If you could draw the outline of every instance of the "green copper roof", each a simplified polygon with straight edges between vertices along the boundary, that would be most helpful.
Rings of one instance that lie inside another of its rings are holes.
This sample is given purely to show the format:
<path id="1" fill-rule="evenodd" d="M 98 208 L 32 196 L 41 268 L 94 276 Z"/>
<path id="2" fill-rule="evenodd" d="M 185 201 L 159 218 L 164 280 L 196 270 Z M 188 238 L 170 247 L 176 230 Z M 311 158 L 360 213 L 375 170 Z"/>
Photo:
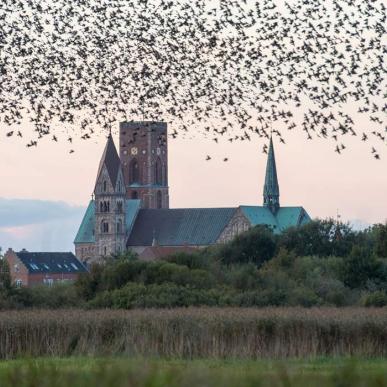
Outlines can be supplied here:
<path id="1" fill-rule="evenodd" d="M 94 200 L 91 200 L 85 214 L 77 234 L 74 242 L 75 244 L 82 243 L 94 243 L 95 241 L 94 231 L 95 225 L 95 205 Z"/>
<path id="2" fill-rule="evenodd" d="M 310 221 L 311 219 L 304 209 L 301 207 L 280 207 L 276 215 L 277 222 L 279 229 L 279 231 L 283 231 L 287 228 L 294 226 L 300 226 Z"/>
<path id="3" fill-rule="evenodd" d="M 92 199 L 89 204 L 76 237 L 74 242 L 75 244 L 86 243 L 94 243 L 95 241 L 94 228 L 95 230 L 95 203 Z M 128 235 L 132 228 L 133 224 L 141 205 L 141 200 L 126 200 L 126 231 Z"/>
<path id="4" fill-rule="evenodd" d="M 261 225 L 267 225 L 271 227 L 276 228 L 277 224 L 276 218 L 270 210 L 270 209 L 266 207 L 256 206 L 240 206 L 243 213 L 248 219 L 252 226 Z"/>
<path id="5" fill-rule="evenodd" d="M 274 233 L 279 233 L 289 227 L 303 225 L 311 220 L 309 216 L 303 208 L 304 207 L 280 207 L 274 215 L 268 207 L 254 206 L 241 206 L 240 208 L 252 226 L 261 225 L 267 225 L 273 228 Z"/>
<path id="6" fill-rule="evenodd" d="M 276 166 L 274 150 L 272 138 L 270 138 L 270 143 L 267 162 L 264 189 L 264 205 L 270 208 L 273 213 L 278 209 L 279 205 L 279 186 L 278 182 Z"/>
<path id="7" fill-rule="evenodd" d="M 126 200 L 126 232 L 128 235 L 131 231 L 135 220 L 139 210 L 141 206 L 141 200 L 137 200 L 133 199 L 134 200 Z"/>

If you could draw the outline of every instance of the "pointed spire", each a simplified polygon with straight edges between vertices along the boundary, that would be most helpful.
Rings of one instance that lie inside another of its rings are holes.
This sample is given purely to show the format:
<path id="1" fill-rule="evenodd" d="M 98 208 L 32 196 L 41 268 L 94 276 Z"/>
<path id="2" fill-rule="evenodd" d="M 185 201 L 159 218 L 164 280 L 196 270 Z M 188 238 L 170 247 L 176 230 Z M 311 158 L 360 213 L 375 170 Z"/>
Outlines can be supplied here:
<path id="1" fill-rule="evenodd" d="M 266 171 L 264 190 L 263 197 L 264 195 L 264 206 L 269 208 L 272 213 L 276 213 L 280 206 L 279 197 L 279 187 L 277 175 L 275 158 L 272 137 L 270 139 L 270 143 L 267 162 Z"/>
<path id="2" fill-rule="evenodd" d="M 105 164 L 111 181 L 114 187 L 116 184 L 119 170 L 121 167 L 121 162 L 119 157 L 110 131 L 108 136 L 107 141 L 100 163 L 97 176 L 97 181 Z"/>

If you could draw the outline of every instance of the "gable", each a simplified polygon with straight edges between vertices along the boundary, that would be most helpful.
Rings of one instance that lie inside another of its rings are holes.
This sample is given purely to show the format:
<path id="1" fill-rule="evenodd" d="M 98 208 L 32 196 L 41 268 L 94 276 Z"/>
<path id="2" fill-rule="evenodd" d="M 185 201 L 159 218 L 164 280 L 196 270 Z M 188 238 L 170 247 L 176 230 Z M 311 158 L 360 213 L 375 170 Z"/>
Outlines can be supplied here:
<path id="1" fill-rule="evenodd" d="M 194 208 L 190 209 L 141 209 L 138 214 L 131 233 L 129 237 L 127 246 L 151 246 L 154 238 L 159 246 L 182 246 L 186 245 L 197 246 L 205 246 L 215 244 L 221 233 L 227 225 L 235 212 L 236 208 L 211 208 L 201 209 Z"/>
<path id="2" fill-rule="evenodd" d="M 119 157 L 111 135 L 109 135 L 102 157 L 99 166 L 97 174 L 97 181 L 98 181 L 102 172 L 104 166 L 105 166 L 111 182 L 112 186 L 115 187 L 116 185 L 119 170 L 121 169 L 121 162 Z"/>

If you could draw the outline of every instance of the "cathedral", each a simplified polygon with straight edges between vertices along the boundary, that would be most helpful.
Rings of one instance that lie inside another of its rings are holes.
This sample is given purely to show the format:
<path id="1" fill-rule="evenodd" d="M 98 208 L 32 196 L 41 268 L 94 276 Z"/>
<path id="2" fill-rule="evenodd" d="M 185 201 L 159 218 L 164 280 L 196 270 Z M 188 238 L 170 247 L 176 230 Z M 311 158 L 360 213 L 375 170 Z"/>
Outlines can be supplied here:
<path id="1" fill-rule="evenodd" d="M 81 261 L 89 263 L 101 257 L 122 252 L 130 249 L 139 254 L 140 259 L 156 259 L 174 252 L 190 250 L 229 241 L 240 233 L 260 224 L 269 225 L 276 234 L 291 226 L 299 226 L 311 221 L 303 207 L 280 207 L 280 197 L 273 143 L 270 139 L 263 195 L 263 206 L 241 206 L 226 208 L 169 208 L 168 163 L 168 147 L 167 124 L 162 122 L 125 122 L 120 124 L 119 143 L 119 155 L 110 133 L 98 169 L 93 197 L 89 204 L 74 242 L 76 255 Z"/>

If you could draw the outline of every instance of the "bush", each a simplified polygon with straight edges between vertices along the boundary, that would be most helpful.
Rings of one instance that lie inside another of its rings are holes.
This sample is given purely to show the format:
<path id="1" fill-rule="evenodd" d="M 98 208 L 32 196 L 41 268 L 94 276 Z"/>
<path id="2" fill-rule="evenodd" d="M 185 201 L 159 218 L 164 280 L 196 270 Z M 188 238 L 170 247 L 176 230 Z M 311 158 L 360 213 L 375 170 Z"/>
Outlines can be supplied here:
<path id="1" fill-rule="evenodd" d="M 274 236 L 272 231 L 269 227 L 260 225 L 255 227 L 248 231 L 235 237 L 235 239 L 229 243 L 223 246 L 220 250 L 220 257 L 223 263 L 228 264 L 254 263 L 259 267 L 274 256 L 276 248 Z"/>
<path id="2" fill-rule="evenodd" d="M 371 293 L 367 294 L 362 297 L 362 304 L 367 307 L 382 307 L 387 306 L 387 293 L 383 291 L 378 291 Z"/>

